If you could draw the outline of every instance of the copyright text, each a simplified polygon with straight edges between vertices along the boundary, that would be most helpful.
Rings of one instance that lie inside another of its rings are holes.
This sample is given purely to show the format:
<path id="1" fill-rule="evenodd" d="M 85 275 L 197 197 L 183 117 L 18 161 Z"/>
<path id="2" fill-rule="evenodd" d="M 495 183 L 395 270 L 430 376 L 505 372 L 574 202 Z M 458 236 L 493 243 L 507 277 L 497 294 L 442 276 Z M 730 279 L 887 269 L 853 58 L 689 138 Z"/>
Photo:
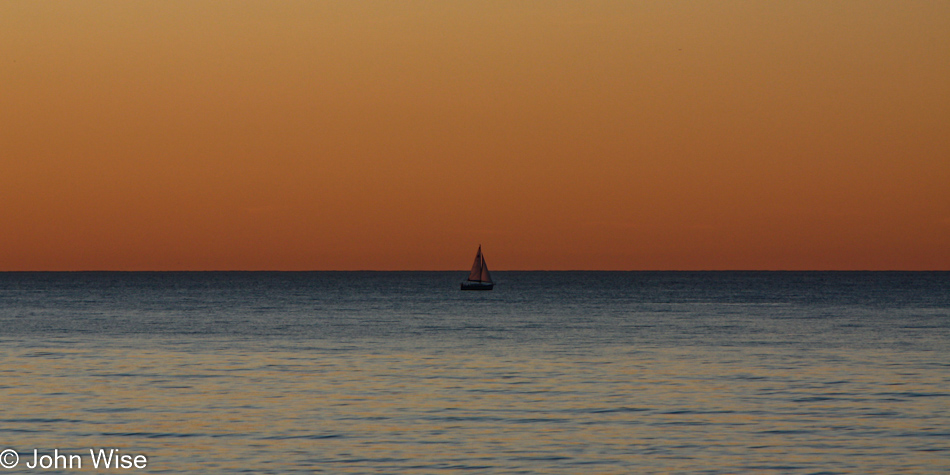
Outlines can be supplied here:
<path id="1" fill-rule="evenodd" d="M 61 453 L 59 449 L 55 449 L 50 453 L 41 453 L 37 448 L 23 454 L 22 461 L 19 451 L 12 449 L 7 449 L 0 452 L 0 468 L 11 469 L 21 465 L 29 469 L 82 469 L 85 464 L 87 468 L 100 469 L 115 469 L 122 470 L 147 468 L 148 458 L 143 454 L 126 454 L 117 449 L 109 449 L 88 449 L 88 457 L 83 454 L 71 454 Z"/>

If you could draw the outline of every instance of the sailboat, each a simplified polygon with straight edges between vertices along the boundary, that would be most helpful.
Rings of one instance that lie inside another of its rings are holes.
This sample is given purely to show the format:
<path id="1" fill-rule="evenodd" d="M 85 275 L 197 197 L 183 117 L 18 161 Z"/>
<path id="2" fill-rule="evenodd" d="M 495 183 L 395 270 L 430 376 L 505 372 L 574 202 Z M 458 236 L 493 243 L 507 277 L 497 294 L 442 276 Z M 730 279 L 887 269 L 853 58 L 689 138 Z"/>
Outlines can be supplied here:
<path id="1" fill-rule="evenodd" d="M 481 246 L 479 245 L 475 260 L 467 280 L 461 283 L 461 290 L 492 290 L 493 284 L 487 265 L 481 251 Z"/>

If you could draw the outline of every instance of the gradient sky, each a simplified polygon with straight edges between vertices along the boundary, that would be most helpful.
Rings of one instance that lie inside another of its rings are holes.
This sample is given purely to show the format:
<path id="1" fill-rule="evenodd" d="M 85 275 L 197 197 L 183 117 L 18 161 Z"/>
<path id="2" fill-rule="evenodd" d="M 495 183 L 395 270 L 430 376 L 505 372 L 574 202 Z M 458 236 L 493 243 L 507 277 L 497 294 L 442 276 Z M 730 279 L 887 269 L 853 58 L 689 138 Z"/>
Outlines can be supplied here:
<path id="1" fill-rule="evenodd" d="M 12 1 L 0 1 L 0 270 L 247 270 L 468 269 L 480 243 L 491 269 L 950 269 L 950 1 L 587 1 L 579 2 L 451 1 Z"/>

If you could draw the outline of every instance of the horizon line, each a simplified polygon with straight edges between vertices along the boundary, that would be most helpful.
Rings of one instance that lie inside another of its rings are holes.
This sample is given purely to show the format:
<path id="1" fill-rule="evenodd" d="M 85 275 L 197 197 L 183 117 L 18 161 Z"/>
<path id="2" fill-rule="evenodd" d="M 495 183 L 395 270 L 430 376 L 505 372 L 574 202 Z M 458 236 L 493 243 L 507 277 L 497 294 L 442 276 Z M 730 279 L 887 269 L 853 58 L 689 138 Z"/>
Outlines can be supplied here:
<path id="1" fill-rule="evenodd" d="M 454 272 L 467 273 L 467 269 L 320 269 L 298 270 L 276 269 L 138 269 L 134 270 L 112 269 L 89 269 L 63 270 L 36 269 L 32 270 L 0 270 L 0 273 L 159 273 L 164 272 L 171 273 L 175 272 L 184 273 L 222 273 L 227 272 L 258 273 L 302 273 L 325 272 Z M 737 268 L 735 269 L 587 269 L 496 269 L 491 272 L 950 272 L 950 269 L 747 269 Z"/>

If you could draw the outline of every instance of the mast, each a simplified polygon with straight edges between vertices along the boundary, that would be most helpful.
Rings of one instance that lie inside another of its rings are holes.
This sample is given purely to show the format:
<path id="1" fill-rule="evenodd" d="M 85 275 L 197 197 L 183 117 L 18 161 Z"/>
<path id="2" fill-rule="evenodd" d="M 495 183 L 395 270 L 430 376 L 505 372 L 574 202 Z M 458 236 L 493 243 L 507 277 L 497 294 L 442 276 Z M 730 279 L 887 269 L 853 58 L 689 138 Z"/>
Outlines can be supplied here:
<path id="1" fill-rule="evenodd" d="M 484 264 L 483 257 L 481 251 L 481 247 L 480 244 L 471 270 L 468 279 L 470 281 L 482 281 L 482 276 Z"/>

